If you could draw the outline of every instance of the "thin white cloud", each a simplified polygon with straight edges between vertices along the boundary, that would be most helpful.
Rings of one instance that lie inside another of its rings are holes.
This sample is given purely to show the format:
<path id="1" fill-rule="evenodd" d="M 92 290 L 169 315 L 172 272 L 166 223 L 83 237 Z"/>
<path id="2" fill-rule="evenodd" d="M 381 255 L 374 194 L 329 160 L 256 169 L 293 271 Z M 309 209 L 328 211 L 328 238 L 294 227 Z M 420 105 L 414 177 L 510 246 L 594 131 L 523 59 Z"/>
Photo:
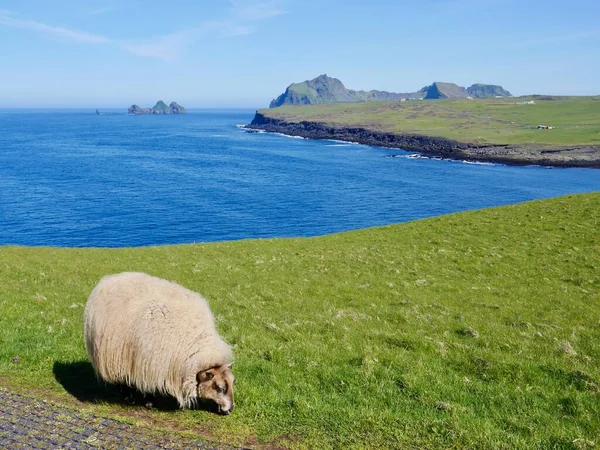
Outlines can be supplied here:
<path id="1" fill-rule="evenodd" d="M 508 7 L 508 5 L 515 3 L 515 0 L 488 0 L 484 1 L 478 0 L 435 0 L 430 3 L 436 8 L 443 7 L 446 11 L 461 14 L 465 11 L 475 9 L 479 10 L 483 9 L 484 10 L 491 9 L 502 6 L 503 7 Z"/>
<path id="2" fill-rule="evenodd" d="M 283 7 L 281 1 L 274 0 L 259 2 L 260 3 L 237 0 L 230 0 L 230 10 L 235 18 L 242 21 L 258 21 L 268 19 L 288 13 Z"/>
<path id="3" fill-rule="evenodd" d="M 0 25 L 16 28 L 26 29 L 41 33 L 53 35 L 81 43 L 112 45 L 137 56 L 157 58 L 168 62 L 177 60 L 185 54 L 188 48 L 196 42 L 212 37 L 223 38 L 244 36 L 257 32 L 256 24 L 261 21 L 281 15 L 286 13 L 281 6 L 281 2 L 277 0 L 264 1 L 260 2 L 253 1 L 231 0 L 228 16 L 220 20 L 210 20 L 199 24 L 195 27 L 165 35 L 136 40 L 119 40 L 100 35 L 58 26 L 50 25 L 32 20 L 23 20 L 15 17 L 10 11 L 0 10 Z M 113 6 L 106 7 L 88 11 L 89 16 L 107 13 L 114 10 Z"/>
<path id="4" fill-rule="evenodd" d="M 184 54 L 190 44 L 194 40 L 192 37 L 193 32 L 189 31 L 183 31 L 146 40 L 134 41 L 119 41 L 115 42 L 118 47 L 124 50 L 139 56 L 161 59 L 168 62 L 177 60 Z"/>
<path id="5" fill-rule="evenodd" d="M 166 35 L 158 36 L 148 39 L 139 40 L 115 41 L 115 44 L 121 49 L 139 56 L 158 58 L 168 62 L 176 61 L 182 57 L 186 52 L 188 48 L 196 42 L 204 39 L 208 36 L 214 36 L 220 38 L 234 37 L 247 35 L 255 32 L 252 27 L 226 20 L 221 21 L 212 21 L 206 22 L 197 27 L 181 31 Z"/>
<path id="6" fill-rule="evenodd" d="M 236 22 L 232 20 L 222 20 L 216 21 L 210 21 L 205 23 L 196 29 L 197 35 L 212 35 L 220 37 L 228 37 L 243 36 L 251 34 L 255 31 L 255 28 L 249 25 Z"/>
<path id="7" fill-rule="evenodd" d="M 549 36 L 527 40 L 523 40 L 518 43 L 518 46 L 536 46 L 543 45 L 556 44 L 565 42 L 569 42 L 578 41 L 590 39 L 596 37 L 600 37 L 600 29 L 598 30 L 593 30 L 568 34 L 553 36 Z"/>
<path id="8" fill-rule="evenodd" d="M 14 28 L 27 29 L 47 34 L 49 34 L 73 40 L 81 43 L 104 44 L 111 43 L 110 39 L 104 36 L 66 28 L 62 27 L 52 26 L 35 21 L 17 19 L 5 12 L 0 12 L 0 25 L 3 25 Z"/>
<path id="9" fill-rule="evenodd" d="M 95 16 L 107 14 L 118 10 L 119 8 L 113 5 L 114 6 L 104 6 L 92 9 L 87 10 L 83 13 L 88 16 Z"/>
<path id="10" fill-rule="evenodd" d="M 207 34 L 215 35 L 219 37 L 230 37 L 243 36 L 255 33 L 257 30 L 257 22 L 263 21 L 286 13 L 280 0 L 264 1 L 260 2 L 244 0 L 230 0 L 229 17 L 222 20 L 215 20 L 206 22 L 198 27 L 198 31 Z"/>

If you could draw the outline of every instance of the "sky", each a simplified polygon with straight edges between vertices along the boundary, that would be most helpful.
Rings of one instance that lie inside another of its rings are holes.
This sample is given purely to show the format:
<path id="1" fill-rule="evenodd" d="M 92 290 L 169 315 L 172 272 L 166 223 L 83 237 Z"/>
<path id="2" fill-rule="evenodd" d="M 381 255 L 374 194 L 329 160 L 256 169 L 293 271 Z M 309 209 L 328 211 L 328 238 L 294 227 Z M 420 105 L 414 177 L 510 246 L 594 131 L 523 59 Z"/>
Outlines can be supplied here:
<path id="1" fill-rule="evenodd" d="M 435 81 L 452 82 L 466 87 L 474 83 L 500 84 L 514 95 L 541 94 L 568 95 L 600 95 L 600 4 L 598 0 L 547 1 L 527 0 L 275 0 L 0 0 L 0 107 L 60 107 L 125 108 L 134 103 L 150 107 L 158 100 L 175 101 L 187 107 L 223 107 L 262 108 L 292 83 L 310 79 L 324 73 L 340 79 L 348 89 L 375 89 L 409 93 Z"/>

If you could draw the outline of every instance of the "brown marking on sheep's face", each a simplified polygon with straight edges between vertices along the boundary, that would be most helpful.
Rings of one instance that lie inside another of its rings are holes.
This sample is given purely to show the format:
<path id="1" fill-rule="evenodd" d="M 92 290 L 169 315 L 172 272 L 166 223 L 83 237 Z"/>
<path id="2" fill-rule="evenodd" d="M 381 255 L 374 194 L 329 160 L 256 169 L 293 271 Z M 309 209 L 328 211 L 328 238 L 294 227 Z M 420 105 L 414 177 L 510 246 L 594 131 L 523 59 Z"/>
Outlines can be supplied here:
<path id="1" fill-rule="evenodd" d="M 234 376 L 231 370 L 232 363 L 205 370 L 197 373 L 197 393 L 200 398 L 213 401 L 217 405 L 219 414 L 227 415 L 231 413 L 234 407 L 233 386 L 234 380 Z"/>

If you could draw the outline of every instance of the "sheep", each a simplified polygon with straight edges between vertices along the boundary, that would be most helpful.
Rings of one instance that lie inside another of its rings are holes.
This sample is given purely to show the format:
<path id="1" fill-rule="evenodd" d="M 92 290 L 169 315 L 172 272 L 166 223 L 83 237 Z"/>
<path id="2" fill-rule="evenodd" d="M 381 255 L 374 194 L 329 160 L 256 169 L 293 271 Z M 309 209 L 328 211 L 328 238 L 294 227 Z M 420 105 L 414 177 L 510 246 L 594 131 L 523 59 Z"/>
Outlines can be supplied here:
<path id="1" fill-rule="evenodd" d="M 219 414 L 230 414 L 234 407 L 233 392 L 234 377 L 231 371 L 233 356 L 230 346 L 223 341 L 216 330 L 213 317 L 207 302 L 201 295 L 175 283 L 142 273 L 126 272 L 103 277 L 88 298 L 84 313 L 84 332 L 86 348 L 98 378 L 109 383 L 124 384 L 146 394 L 160 394 L 175 397 L 181 409 L 196 406 L 198 399 L 211 400 L 217 404 Z"/>

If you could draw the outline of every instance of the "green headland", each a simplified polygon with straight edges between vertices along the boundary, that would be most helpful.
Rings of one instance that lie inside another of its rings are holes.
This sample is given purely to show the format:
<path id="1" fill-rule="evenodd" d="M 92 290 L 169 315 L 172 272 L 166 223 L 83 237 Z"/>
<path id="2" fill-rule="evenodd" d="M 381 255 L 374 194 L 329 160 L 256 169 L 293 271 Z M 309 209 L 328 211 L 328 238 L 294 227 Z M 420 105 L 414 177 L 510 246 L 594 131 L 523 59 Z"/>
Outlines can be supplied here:
<path id="1" fill-rule="evenodd" d="M 341 103 L 297 106 L 291 105 L 259 110 L 249 127 L 320 139 L 340 139 L 372 145 L 400 148 L 433 156 L 514 164 L 536 164 L 560 166 L 600 167 L 600 96 L 585 97 L 528 96 L 530 97 L 472 98 Z"/>
<path id="2" fill-rule="evenodd" d="M 599 446 L 600 414 L 600 193 L 593 193 L 444 216 L 413 222 L 313 238 L 260 240 L 139 248 L 105 249 L 0 247 L 0 380 L 6 388 L 136 424 L 195 433 L 225 442 L 263 448 L 320 448 L 589 449 Z M 117 388 L 98 384 L 87 357 L 82 334 L 83 307 L 91 290 L 104 274 L 134 270 L 174 280 L 207 296 L 221 334 L 234 347 L 237 409 L 225 418 L 203 411 L 181 411 L 165 406 L 150 410 L 121 403 Z"/>

